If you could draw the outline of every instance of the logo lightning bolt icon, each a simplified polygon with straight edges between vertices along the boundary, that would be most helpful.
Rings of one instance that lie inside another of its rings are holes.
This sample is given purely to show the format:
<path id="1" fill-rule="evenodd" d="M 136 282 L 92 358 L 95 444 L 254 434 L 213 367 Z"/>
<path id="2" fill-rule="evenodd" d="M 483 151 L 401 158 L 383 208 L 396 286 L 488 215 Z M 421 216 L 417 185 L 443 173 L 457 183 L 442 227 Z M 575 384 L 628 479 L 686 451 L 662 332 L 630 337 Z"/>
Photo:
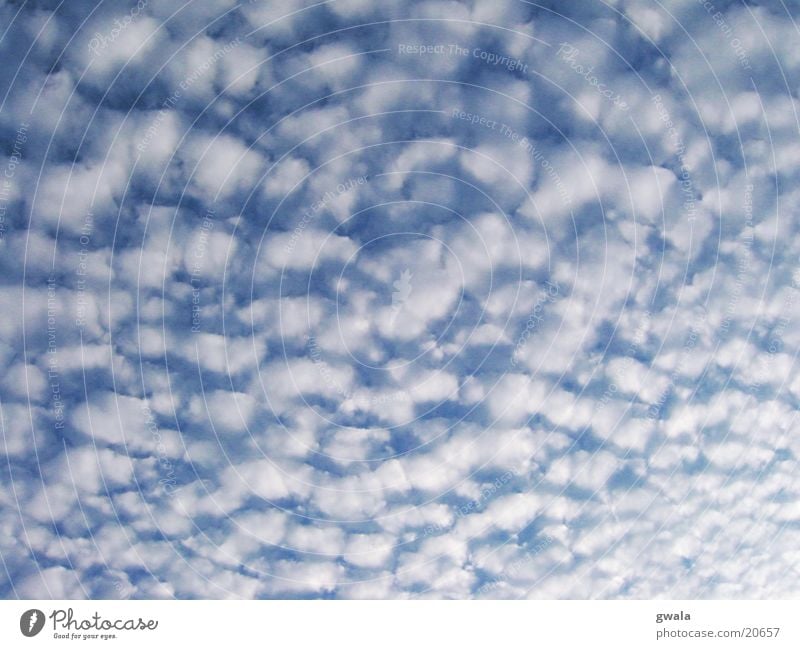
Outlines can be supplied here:
<path id="1" fill-rule="evenodd" d="M 27 637 L 31 637 L 35 636 L 42 631 L 45 623 L 45 616 L 43 611 L 39 609 L 30 609 L 21 613 L 19 620 L 19 627 L 22 634 Z"/>

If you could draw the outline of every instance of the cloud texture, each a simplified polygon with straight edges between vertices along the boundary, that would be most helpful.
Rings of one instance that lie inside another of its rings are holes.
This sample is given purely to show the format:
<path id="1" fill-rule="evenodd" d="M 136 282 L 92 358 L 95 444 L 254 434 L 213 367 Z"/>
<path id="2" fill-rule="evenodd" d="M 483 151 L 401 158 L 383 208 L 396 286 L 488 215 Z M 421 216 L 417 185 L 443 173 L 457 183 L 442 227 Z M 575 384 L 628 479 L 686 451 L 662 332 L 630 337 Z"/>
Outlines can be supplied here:
<path id="1" fill-rule="evenodd" d="M 0 6 L 0 314 L 0 595 L 7 598 L 764 598 L 797 595 L 800 528 L 797 352 L 800 348 L 798 200 L 800 45 L 797 6 L 778 0 L 527 2 L 520 0 L 141 2 L 8 2 Z"/>

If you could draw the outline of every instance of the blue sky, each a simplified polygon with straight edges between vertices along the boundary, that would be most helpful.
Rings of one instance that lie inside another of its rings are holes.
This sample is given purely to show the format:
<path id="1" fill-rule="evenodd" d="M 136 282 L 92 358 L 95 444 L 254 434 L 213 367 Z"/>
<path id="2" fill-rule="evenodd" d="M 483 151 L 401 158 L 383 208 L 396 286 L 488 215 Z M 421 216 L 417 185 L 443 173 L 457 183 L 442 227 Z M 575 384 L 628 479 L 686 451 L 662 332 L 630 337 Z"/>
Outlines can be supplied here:
<path id="1" fill-rule="evenodd" d="M 576 2 L 364 0 L 182 3 L 145 1 L 88 3 L 25 2 L 0 4 L 0 369 L 0 595 L 7 598 L 769 598 L 796 595 L 799 524 L 796 423 L 800 240 L 797 236 L 799 31 L 792 3 L 699 0 Z"/>

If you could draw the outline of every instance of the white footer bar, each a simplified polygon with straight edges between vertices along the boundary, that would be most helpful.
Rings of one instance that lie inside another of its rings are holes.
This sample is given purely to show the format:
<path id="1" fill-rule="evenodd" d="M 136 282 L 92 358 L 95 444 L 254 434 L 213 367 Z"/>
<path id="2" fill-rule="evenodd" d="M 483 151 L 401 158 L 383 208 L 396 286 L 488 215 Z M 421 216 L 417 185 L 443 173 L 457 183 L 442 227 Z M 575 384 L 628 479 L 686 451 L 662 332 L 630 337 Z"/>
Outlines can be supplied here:
<path id="1" fill-rule="evenodd" d="M 249 647 L 323 647 L 332 642 L 350 649 L 397 649 L 441 647 L 603 647 L 626 648 L 685 646 L 800 648 L 797 601 L 740 601 L 251 601 L 0 601 L 0 647 L 99 646 L 155 649 L 160 647 L 219 646 L 234 649 Z"/>

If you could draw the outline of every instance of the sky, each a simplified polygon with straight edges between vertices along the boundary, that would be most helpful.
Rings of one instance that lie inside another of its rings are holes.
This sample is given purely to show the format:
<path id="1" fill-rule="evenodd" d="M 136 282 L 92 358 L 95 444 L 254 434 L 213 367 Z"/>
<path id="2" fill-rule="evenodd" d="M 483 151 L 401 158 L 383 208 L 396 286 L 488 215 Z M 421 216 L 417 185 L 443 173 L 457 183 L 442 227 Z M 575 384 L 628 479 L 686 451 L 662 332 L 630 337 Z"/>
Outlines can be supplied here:
<path id="1" fill-rule="evenodd" d="M 0 598 L 130 599 L 714 599 L 795 597 L 800 579 L 800 510 L 797 353 L 800 348 L 799 166 L 800 6 L 789 0 L 541 0 L 262 0 L 71 2 L 0 2 L 0 547 Z"/>

